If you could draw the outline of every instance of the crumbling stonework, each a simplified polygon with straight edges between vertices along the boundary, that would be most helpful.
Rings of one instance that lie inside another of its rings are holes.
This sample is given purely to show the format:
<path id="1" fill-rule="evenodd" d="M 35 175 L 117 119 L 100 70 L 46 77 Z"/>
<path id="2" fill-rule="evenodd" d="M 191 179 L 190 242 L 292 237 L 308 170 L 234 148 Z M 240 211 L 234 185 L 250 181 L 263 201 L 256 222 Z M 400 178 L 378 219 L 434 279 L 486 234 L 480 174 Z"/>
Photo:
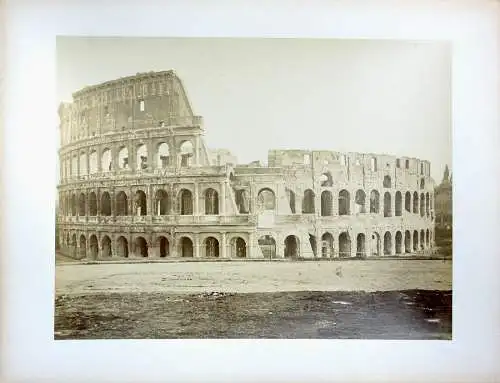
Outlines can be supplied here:
<path id="1" fill-rule="evenodd" d="M 428 253 L 434 242 L 434 183 L 430 175 L 430 162 L 413 158 L 361 153 L 341 153 L 330 151 L 270 150 L 266 167 L 257 162 L 245 165 L 237 164 L 234 156 L 226 150 L 206 148 L 203 138 L 202 118 L 194 115 L 180 80 L 173 71 L 144 73 L 85 88 L 75 93 L 71 104 L 62 104 L 59 110 L 62 146 L 60 150 L 61 175 L 58 224 L 61 249 L 68 255 L 89 259 L 152 258 L 308 258 L 367 257 Z"/>

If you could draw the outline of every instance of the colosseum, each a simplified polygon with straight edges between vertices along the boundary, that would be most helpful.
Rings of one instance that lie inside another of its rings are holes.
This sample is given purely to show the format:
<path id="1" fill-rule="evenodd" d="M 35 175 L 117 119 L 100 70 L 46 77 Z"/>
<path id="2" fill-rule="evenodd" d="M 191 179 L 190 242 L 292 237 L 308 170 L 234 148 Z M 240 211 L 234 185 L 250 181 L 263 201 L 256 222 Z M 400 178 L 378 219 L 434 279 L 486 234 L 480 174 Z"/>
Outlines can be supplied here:
<path id="1" fill-rule="evenodd" d="M 61 147 L 59 151 L 60 164 L 59 205 L 57 217 L 59 246 L 63 253 L 75 258 L 91 260 L 156 259 L 268 259 L 404 257 L 430 254 L 434 243 L 434 182 L 430 175 L 430 163 L 422 159 L 365 153 L 342 153 L 333 151 L 269 150 L 267 163 L 238 164 L 236 159 L 228 150 L 208 148 L 205 144 L 202 118 L 194 114 L 181 81 L 174 71 L 143 73 L 87 87 L 74 93 L 72 103 L 62 103 L 59 108 Z"/>

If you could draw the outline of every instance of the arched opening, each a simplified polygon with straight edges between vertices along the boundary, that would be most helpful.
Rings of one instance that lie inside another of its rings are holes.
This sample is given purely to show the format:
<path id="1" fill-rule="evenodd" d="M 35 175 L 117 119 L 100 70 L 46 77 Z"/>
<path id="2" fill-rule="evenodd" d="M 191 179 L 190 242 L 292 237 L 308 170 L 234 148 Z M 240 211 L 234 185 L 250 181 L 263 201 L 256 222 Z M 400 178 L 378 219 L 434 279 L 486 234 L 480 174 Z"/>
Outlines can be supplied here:
<path id="1" fill-rule="evenodd" d="M 135 245 L 136 247 L 135 252 L 137 256 L 146 257 L 148 257 L 148 245 L 146 240 L 142 237 L 137 237 L 135 241 Z"/>
<path id="2" fill-rule="evenodd" d="M 380 235 L 376 232 L 375 231 L 372 235 L 371 252 L 372 255 L 375 256 L 379 256 L 381 253 L 381 244 Z"/>
<path id="3" fill-rule="evenodd" d="M 422 193 L 420 196 L 420 213 L 421 217 L 424 217 L 425 213 L 425 195 Z"/>
<path id="4" fill-rule="evenodd" d="M 429 217 L 430 213 L 430 197 L 428 191 L 425 196 L 426 208 L 426 216 Z"/>
<path id="5" fill-rule="evenodd" d="M 97 238 L 95 235 L 91 235 L 89 240 L 89 244 L 91 256 L 92 259 L 97 259 L 99 254 L 99 247 Z"/>
<path id="6" fill-rule="evenodd" d="M 157 154 L 157 168 L 162 169 L 167 168 L 170 164 L 170 160 L 169 147 L 167 143 L 163 142 L 158 145 Z"/>
<path id="7" fill-rule="evenodd" d="M 355 212 L 358 213 L 366 213 L 366 205 L 365 207 L 366 196 L 365 192 L 360 189 L 356 191 L 355 200 Z"/>
<path id="8" fill-rule="evenodd" d="M 315 201 L 315 196 L 314 192 L 310 189 L 306 189 L 308 190 L 305 190 L 302 205 L 302 213 L 305 214 L 314 214 L 315 210 L 315 206 L 314 199 Z"/>
<path id="9" fill-rule="evenodd" d="M 165 190 L 161 189 L 156 192 L 155 198 L 156 214 L 159 215 L 165 215 L 169 214 L 170 209 L 170 205 L 168 195 Z"/>
<path id="10" fill-rule="evenodd" d="M 76 216 L 77 212 L 77 211 L 76 195 L 72 194 L 71 199 L 71 212 L 72 216 Z"/>
<path id="11" fill-rule="evenodd" d="M 391 234 L 390 232 L 386 232 L 384 235 L 384 255 L 391 255 L 392 249 L 392 241 Z"/>
<path id="12" fill-rule="evenodd" d="M 207 188 L 205 192 L 205 214 L 210 215 L 215 215 L 219 214 L 219 196 L 217 191 L 211 188 Z"/>
<path id="13" fill-rule="evenodd" d="M 385 175 L 383 181 L 383 187 L 386 188 L 391 188 L 391 177 L 387 175 Z"/>
<path id="14" fill-rule="evenodd" d="M 414 192 L 413 197 L 413 212 L 414 214 L 418 214 L 418 209 L 419 197 L 417 192 Z"/>
<path id="15" fill-rule="evenodd" d="M 91 152 L 89 156 L 89 173 L 92 174 L 93 174 L 97 173 L 98 169 L 98 166 L 97 153 L 95 150 Z"/>
<path id="16" fill-rule="evenodd" d="M 186 237 L 182 237 L 180 241 L 180 251 L 181 257 L 193 257 L 193 244 L 190 238 Z"/>
<path id="17" fill-rule="evenodd" d="M 103 194 L 101 196 L 101 215 L 104 216 L 111 216 L 111 200 L 110 196 L 108 192 L 103 192 Z"/>
<path id="18" fill-rule="evenodd" d="M 108 149 L 104 149 L 101 155 L 101 168 L 102 172 L 108 172 L 112 170 L 112 160 L 111 151 Z"/>
<path id="19" fill-rule="evenodd" d="M 148 165 L 148 153 L 147 148 L 145 144 L 142 144 L 137 147 L 136 152 L 136 169 L 138 170 L 142 170 L 147 169 Z"/>
<path id="20" fill-rule="evenodd" d="M 324 187 L 332 187 L 333 185 L 333 181 L 331 173 L 328 171 L 321 175 L 320 182 L 321 180 L 321 186 Z"/>
<path id="21" fill-rule="evenodd" d="M 190 141 L 185 141 L 181 143 L 179 153 L 180 151 L 181 161 L 181 166 L 183 167 L 187 167 L 191 166 L 191 164 L 194 152 L 193 145 Z"/>
<path id="22" fill-rule="evenodd" d="M 322 257 L 327 258 L 332 258 L 334 255 L 334 239 L 332 234 L 328 232 L 327 232 L 322 235 Z"/>
<path id="23" fill-rule="evenodd" d="M 266 188 L 259 190 L 257 197 L 257 206 L 259 211 L 266 210 L 274 210 L 275 208 L 275 196 L 274 192 L 270 189 Z"/>
<path id="24" fill-rule="evenodd" d="M 246 256 L 246 243 L 244 239 L 240 237 L 236 237 L 231 240 L 231 247 L 232 251 L 231 254 L 232 258 L 245 258 Z"/>
<path id="25" fill-rule="evenodd" d="M 428 228 L 426 231 L 426 247 L 429 248 L 430 246 L 430 232 Z"/>
<path id="26" fill-rule="evenodd" d="M 366 257 L 365 238 L 365 234 L 363 233 L 359 233 L 357 236 L 357 249 L 356 253 L 357 257 L 361 257 L 362 258 Z"/>
<path id="27" fill-rule="evenodd" d="M 169 254 L 169 243 L 168 239 L 164 236 L 160 236 L 157 240 L 157 244 L 159 248 L 159 252 L 160 257 L 167 257 Z"/>
<path id="28" fill-rule="evenodd" d="M 424 178 L 421 178 L 420 183 L 420 188 L 422 191 L 425 187 L 425 182 Z"/>
<path id="29" fill-rule="evenodd" d="M 339 236 L 339 256 L 342 257 L 350 257 L 351 255 L 351 242 L 349 234 L 346 232 L 342 232 Z"/>
<path id="30" fill-rule="evenodd" d="M 408 190 L 405 194 L 405 211 L 411 213 L 411 194 Z"/>
<path id="31" fill-rule="evenodd" d="M 116 215 L 119 216 L 127 216 L 128 214 L 128 199 L 126 194 L 124 191 L 120 191 L 116 196 Z"/>
<path id="32" fill-rule="evenodd" d="M 332 207 L 333 201 L 333 197 L 331 192 L 327 190 L 326 190 L 321 193 L 321 216 L 329 216 L 333 215 Z"/>
<path id="33" fill-rule="evenodd" d="M 101 251 L 102 257 L 111 257 L 112 255 L 111 241 L 109 237 L 108 236 L 104 236 L 101 242 Z"/>
<path id="34" fill-rule="evenodd" d="M 387 191 L 384 195 L 384 217 L 388 217 L 392 216 L 391 196 L 392 195 L 388 192 Z"/>
<path id="35" fill-rule="evenodd" d="M 395 245 L 396 249 L 396 254 L 401 254 L 402 252 L 402 233 L 399 231 L 397 231 L 395 237 L 395 241 L 396 241 Z"/>
<path id="36" fill-rule="evenodd" d="M 294 214 L 296 213 L 296 209 L 295 204 L 296 206 L 295 197 L 295 193 L 291 190 L 287 188 L 286 189 L 286 193 L 289 203 L 290 209 L 292 214 Z"/>
<path id="37" fill-rule="evenodd" d="M 418 249 L 418 231 L 415 230 L 413 233 L 413 251 L 417 251 Z"/>
<path id="38" fill-rule="evenodd" d="M 299 242 L 297 237 L 293 235 L 290 235 L 285 238 L 285 244 L 284 257 L 287 258 L 295 258 L 299 257 L 300 251 Z"/>
<path id="39" fill-rule="evenodd" d="M 145 192 L 141 190 L 138 190 L 135 194 L 134 203 L 135 211 L 135 215 L 139 216 L 143 216 L 147 215 L 147 201 Z"/>
<path id="40" fill-rule="evenodd" d="M 349 215 L 350 213 L 350 195 L 348 191 L 344 189 L 339 192 L 339 215 Z"/>
<path id="41" fill-rule="evenodd" d="M 122 236 L 120 236 L 117 241 L 117 255 L 120 257 L 124 258 L 128 258 L 128 242 L 126 238 Z"/>
<path id="42" fill-rule="evenodd" d="M 81 235 L 80 237 L 79 250 L 79 257 L 81 258 L 85 258 L 86 256 L 86 239 L 84 235 Z"/>
<path id="43" fill-rule="evenodd" d="M 420 248 L 422 251 L 425 247 L 425 234 L 424 230 L 421 230 L 420 235 Z"/>
<path id="44" fill-rule="evenodd" d="M 265 235 L 265 236 L 260 237 L 258 241 L 258 244 L 264 257 L 265 258 L 269 258 L 269 259 L 277 257 L 276 256 L 276 245 L 275 241 L 273 237 L 269 235 Z"/>
<path id="45" fill-rule="evenodd" d="M 409 230 L 405 231 L 405 253 L 410 253 L 412 249 L 411 248 L 411 234 Z"/>
<path id="46" fill-rule="evenodd" d="M 376 190 L 372 190 L 370 194 L 370 213 L 377 213 L 377 215 L 380 211 L 380 196 L 378 191 Z"/>
<path id="47" fill-rule="evenodd" d="M 80 176 L 85 175 L 87 175 L 87 157 L 86 153 L 82 153 L 80 154 L 79 163 L 79 174 Z"/>
<path id="48" fill-rule="evenodd" d="M 92 216 L 97 216 L 97 198 L 95 192 L 91 192 L 89 195 L 89 215 Z"/>
<path id="49" fill-rule="evenodd" d="M 213 237 L 207 237 L 204 242 L 205 252 L 205 256 L 209 258 L 218 257 L 219 257 L 219 243 L 217 239 Z"/>
<path id="50" fill-rule="evenodd" d="M 183 215 L 192 215 L 193 213 L 193 200 L 191 191 L 186 189 L 182 189 L 180 192 L 179 196 L 180 200 L 180 214 Z"/>
<path id="51" fill-rule="evenodd" d="M 240 214 L 248 214 L 249 212 L 249 201 L 250 201 L 247 190 L 241 189 L 236 191 L 236 203 L 238 207 L 238 210 Z"/>
<path id="52" fill-rule="evenodd" d="M 401 216 L 402 214 L 402 195 L 400 191 L 397 191 L 395 195 L 395 215 L 397 216 Z"/>
<path id="53" fill-rule="evenodd" d="M 128 149 L 127 147 L 123 147 L 119 150 L 118 157 L 118 165 L 120 169 L 129 169 L 129 160 Z"/>
<path id="54" fill-rule="evenodd" d="M 79 216 L 86 216 L 86 198 L 84 193 L 80 193 L 79 198 Z"/>

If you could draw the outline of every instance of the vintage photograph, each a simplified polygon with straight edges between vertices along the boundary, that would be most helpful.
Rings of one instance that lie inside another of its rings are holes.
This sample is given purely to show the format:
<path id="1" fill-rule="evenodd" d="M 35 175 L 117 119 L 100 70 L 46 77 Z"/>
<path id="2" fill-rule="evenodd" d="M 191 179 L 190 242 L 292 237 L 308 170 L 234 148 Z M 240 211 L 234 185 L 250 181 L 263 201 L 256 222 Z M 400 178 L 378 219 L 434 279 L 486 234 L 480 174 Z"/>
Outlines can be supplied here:
<path id="1" fill-rule="evenodd" d="M 57 75 L 58 153 L 56 217 L 54 339 L 176 339 L 180 338 L 393 339 L 452 340 L 452 186 L 451 49 L 448 43 L 423 41 L 283 38 L 208 38 L 57 37 Z"/>

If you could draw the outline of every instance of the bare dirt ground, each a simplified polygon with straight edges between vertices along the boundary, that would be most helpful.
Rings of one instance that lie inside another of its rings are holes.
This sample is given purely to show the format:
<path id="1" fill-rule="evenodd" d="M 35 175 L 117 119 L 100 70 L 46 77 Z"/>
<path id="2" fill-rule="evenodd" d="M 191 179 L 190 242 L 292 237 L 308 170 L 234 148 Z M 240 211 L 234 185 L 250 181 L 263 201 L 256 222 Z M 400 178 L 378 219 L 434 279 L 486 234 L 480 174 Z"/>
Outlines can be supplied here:
<path id="1" fill-rule="evenodd" d="M 451 292 L 411 290 L 399 292 L 285 292 L 269 293 L 225 294 L 118 293 L 78 296 L 59 296 L 56 300 L 55 339 L 151 339 L 194 338 L 268 338 L 371 339 L 429 339 L 444 340 L 451 339 Z"/>
<path id="2" fill-rule="evenodd" d="M 81 264 L 59 257 L 56 261 L 55 339 L 73 339 L 214 338 L 337 338 L 392 339 L 451 339 L 451 294 L 452 276 L 451 261 L 435 260 L 378 260 L 330 262 L 210 262 Z"/>
<path id="3" fill-rule="evenodd" d="M 56 294 L 83 294 L 105 292 L 147 292 L 200 293 L 211 291 L 238 293 L 291 291 L 381 291 L 419 289 L 440 290 L 451 290 L 452 280 L 451 261 L 435 260 L 393 260 L 326 262 L 186 262 L 170 263 L 102 264 L 61 264 L 56 267 Z"/>

